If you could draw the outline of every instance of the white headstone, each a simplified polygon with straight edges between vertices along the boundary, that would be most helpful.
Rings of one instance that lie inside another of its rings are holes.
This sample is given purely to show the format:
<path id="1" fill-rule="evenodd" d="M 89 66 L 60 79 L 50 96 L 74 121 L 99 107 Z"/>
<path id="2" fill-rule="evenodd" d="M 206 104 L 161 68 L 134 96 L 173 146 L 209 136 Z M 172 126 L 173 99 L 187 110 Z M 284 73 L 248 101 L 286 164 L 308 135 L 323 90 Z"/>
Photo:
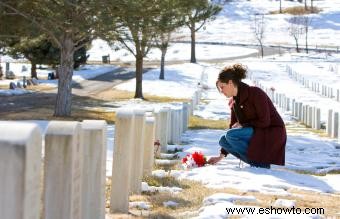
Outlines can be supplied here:
<path id="1" fill-rule="evenodd" d="M 168 116 L 170 112 L 168 108 L 162 108 L 157 112 L 156 113 L 156 122 L 155 139 L 158 140 L 159 140 L 160 146 L 160 150 L 157 151 L 157 155 L 160 155 L 160 152 L 165 152 L 167 151 L 168 133 Z"/>
<path id="2" fill-rule="evenodd" d="M 51 121 L 48 126 L 45 136 L 45 154 L 44 177 L 44 214 L 43 218 L 54 219 L 81 219 L 81 191 L 82 155 L 82 144 L 80 141 L 80 126 L 79 122 L 59 121 Z"/>
<path id="3" fill-rule="evenodd" d="M 129 202 L 130 180 L 131 173 L 130 168 L 133 161 L 132 152 L 134 144 L 133 138 L 134 132 L 134 114 L 132 109 L 119 109 L 116 114 L 115 130 L 114 147 L 112 169 L 111 193 L 110 200 L 110 213 L 128 213 L 129 209 Z"/>
<path id="4" fill-rule="evenodd" d="M 144 176 L 150 176 L 152 172 L 154 161 L 154 151 L 155 131 L 155 118 L 153 117 L 146 117 L 145 123 L 144 134 L 144 149 L 143 168 L 143 172 Z"/>
<path id="5" fill-rule="evenodd" d="M 328 110 L 328 115 L 327 120 L 326 131 L 329 137 L 330 136 L 332 135 L 332 129 L 333 125 L 332 127 L 333 119 L 333 110 L 329 109 L 331 110 Z"/>
<path id="6" fill-rule="evenodd" d="M 17 122 L 0 122 L 0 128 L 1 132 L 0 139 L 0 218 L 9 219 L 36 219 L 40 218 L 40 207 L 41 189 L 40 185 L 41 177 L 41 163 L 42 135 L 40 129 L 36 126 L 37 125 Z"/>
<path id="7" fill-rule="evenodd" d="M 105 219 L 105 203 L 106 205 L 105 197 L 106 175 L 106 158 L 107 138 L 106 134 L 107 126 L 106 122 L 102 120 L 84 120 L 81 125 L 82 129 L 81 137 L 83 140 L 83 149 L 82 188 L 82 213 L 83 219 L 91 219 L 95 218 L 100 219 Z"/>
<path id="8" fill-rule="evenodd" d="M 186 102 L 184 102 L 183 105 L 183 119 L 182 117 L 183 123 L 182 123 L 183 125 L 183 132 L 184 132 L 188 130 L 189 118 L 189 104 Z"/>
<path id="9" fill-rule="evenodd" d="M 332 129 L 331 137 L 336 138 L 338 138 L 339 121 L 339 113 L 337 112 L 333 112 L 333 116 Z"/>
<path id="10" fill-rule="evenodd" d="M 145 115 L 145 111 L 140 109 L 135 109 L 134 112 L 134 121 L 135 119 L 134 126 L 134 144 L 132 152 L 133 156 L 131 166 L 131 177 L 130 186 L 131 184 L 130 191 L 134 194 L 140 194 L 141 192 L 141 186 L 143 174 L 143 170 L 144 142 L 144 133 Z"/>

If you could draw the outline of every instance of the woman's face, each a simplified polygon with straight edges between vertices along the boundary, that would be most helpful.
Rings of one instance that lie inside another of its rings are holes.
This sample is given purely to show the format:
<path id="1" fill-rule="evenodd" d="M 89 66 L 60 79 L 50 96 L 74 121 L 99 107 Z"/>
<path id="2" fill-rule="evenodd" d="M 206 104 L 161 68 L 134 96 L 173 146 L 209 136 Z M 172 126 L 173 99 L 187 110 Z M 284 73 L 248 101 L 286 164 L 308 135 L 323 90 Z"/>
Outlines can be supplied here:
<path id="1" fill-rule="evenodd" d="M 234 94 L 234 86 L 231 80 L 229 80 L 228 83 L 218 81 L 217 85 L 219 92 L 226 96 L 227 97 L 232 97 Z"/>

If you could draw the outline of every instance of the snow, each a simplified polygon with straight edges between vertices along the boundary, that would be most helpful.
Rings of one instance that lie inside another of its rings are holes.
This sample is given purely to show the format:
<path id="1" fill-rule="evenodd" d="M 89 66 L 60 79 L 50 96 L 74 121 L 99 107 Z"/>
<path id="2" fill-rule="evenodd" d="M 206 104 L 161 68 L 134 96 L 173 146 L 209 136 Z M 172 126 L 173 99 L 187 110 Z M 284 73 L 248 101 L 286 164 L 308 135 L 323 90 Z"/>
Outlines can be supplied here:
<path id="1" fill-rule="evenodd" d="M 165 201 L 167 202 L 163 202 L 163 205 L 164 207 L 173 208 L 177 207 L 179 204 L 179 203 L 172 201 Z"/>
<path id="2" fill-rule="evenodd" d="M 291 208 L 296 206 L 296 201 L 294 200 L 281 199 L 277 199 L 273 204 L 272 206 L 274 207 L 278 207 Z"/>
<path id="3" fill-rule="evenodd" d="M 242 196 L 229 194 L 223 193 L 216 193 L 204 199 L 203 202 L 204 205 L 212 205 L 221 202 L 232 202 L 232 203 L 236 201 L 245 202 L 256 202 L 256 198 L 252 196 Z"/>
<path id="4" fill-rule="evenodd" d="M 176 194 L 182 191 L 184 189 L 177 187 L 167 187 L 159 186 L 161 187 L 153 186 L 149 186 L 146 182 L 142 182 L 142 192 L 166 192 Z"/>
<path id="5" fill-rule="evenodd" d="M 113 71 L 117 68 L 116 66 L 108 65 L 107 66 L 103 65 L 83 65 L 78 70 L 74 70 L 72 81 L 75 82 L 80 82 L 86 79 L 90 79 L 102 74 Z M 22 67 L 24 66 L 28 69 L 30 69 L 30 64 L 14 63 L 10 63 L 10 70 L 14 72 L 16 79 L 12 80 L 4 79 L 6 80 L 0 80 L 0 85 L 5 85 L 9 87 L 9 82 L 15 82 L 15 84 L 18 82 L 22 83 L 24 77 L 29 80 L 30 76 L 30 71 L 26 70 L 22 72 Z M 58 85 L 58 80 L 47 80 L 47 75 L 51 72 L 56 72 L 52 69 L 37 69 L 37 77 L 40 78 L 38 81 L 40 85 L 55 87 Z M 0 96 L 3 95 L 9 96 L 10 95 L 19 95 L 27 93 L 31 93 L 33 91 L 22 89 L 8 90 L 0 89 Z M 1 63 L 2 68 L 5 69 L 5 63 Z"/>
<path id="6" fill-rule="evenodd" d="M 135 208 L 140 209 L 149 210 L 151 207 L 150 203 L 146 202 L 141 202 L 141 201 L 139 202 L 129 202 L 129 207 L 131 208 Z"/>
<path id="7" fill-rule="evenodd" d="M 290 78 L 286 70 L 287 65 L 306 77 L 340 89 L 339 54 L 319 53 L 300 54 L 294 53 L 273 56 L 262 59 L 250 58 L 222 63 L 204 63 L 206 59 L 228 58 L 252 54 L 257 51 L 238 47 L 197 44 L 198 64 L 186 64 L 165 65 L 165 80 L 159 80 L 159 69 L 154 69 L 143 74 L 143 92 L 148 94 L 178 98 L 190 98 L 198 88 L 198 83 L 203 88 L 202 101 L 193 114 L 206 119 L 227 120 L 230 116 L 226 98 L 217 92 L 215 85 L 217 75 L 223 66 L 239 62 L 247 66 L 253 80 L 248 79 L 244 81 L 251 85 L 255 79 L 266 87 L 274 87 L 277 92 L 286 94 L 288 97 L 321 107 L 321 121 L 325 122 L 328 109 L 340 110 L 340 103 L 332 99 L 324 97 L 305 88 L 299 83 Z M 195 180 L 210 188 L 233 188 L 241 191 L 283 196 L 288 199 L 278 199 L 273 205 L 291 208 L 297 205 L 293 195 L 289 192 L 291 188 L 338 195 L 340 191 L 340 175 L 328 173 L 340 169 L 340 145 L 338 140 L 320 136 L 304 130 L 302 131 L 289 131 L 286 149 L 286 163 L 285 167 L 273 165 L 271 169 L 254 168 L 241 162 L 233 156 L 229 156 L 216 165 L 208 165 L 204 167 L 187 170 L 172 170 L 168 172 L 161 170 L 152 171 L 154 176 L 163 177 L 170 175 L 180 179 Z M 251 1 L 233 1 L 228 3 L 214 21 L 210 22 L 205 31 L 198 31 L 197 36 L 198 41 L 254 44 L 251 27 L 253 14 L 257 12 L 266 13 L 267 30 L 269 34 L 265 38 L 265 45 L 277 45 L 294 46 L 294 40 L 288 36 L 287 29 L 289 15 L 268 15 L 269 11 L 278 10 L 279 1 L 255 0 Z M 331 1 L 314 1 L 314 5 L 323 9 L 320 14 L 314 15 L 309 37 L 309 43 L 313 48 L 317 45 L 340 46 L 340 0 Z M 217 155 L 219 151 L 218 141 L 224 130 L 189 130 L 182 135 L 183 145 L 169 145 L 168 149 L 180 148 L 184 151 L 177 154 L 182 157 L 189 153 L 200 151 L 208 157 Z M 197 213 L 197 218 L 227 218 L 226 207 L 237 207 L 235 201 L 259 202 L 252 196 L 237 196 L 225 193 L 216 193 L 204 199 L 201 209 Z M 100 39 L 93 41 L 93 47 L 89 52 L 91 61 L 100 61 L 102 55 L 110 54 L 111 60 L 132 61 L 133 57 L 122 49 L 116 52 Z M 92 66 L 88 65 L 74 72 L 73 81 L 79 81 L 114 70 L 117 66 L 107 65 Z M 187 44 L 172 44 L 165 60 L 189 60 L 190 50 Z M 120 107 L 150 107 L 159 108 L 163 106 L 180 107 L 180 103 L 150 103 L 140 100 L 130 100 L 126 101 L 111 101 Z M 108 125 L 107 140 L 107 176 L 111 175 L 114 135 L 114 125 Z M 176 187 L 154 187 L 142 182 L 142 191 L 179 193 L 183 189 Z M 29 64 L 11 63 L 11 69 L 18 77 L 17 82 L 24 76 L 29 77 L 28 71 L 22 71 L 22 65 L 31 68 Z M 132 79 L 115 87 L 115 89 L 134 91 L 136 81 Z M 291 215 L 244 215 L 244 218 L 295 218 Z M 297 125 L 289 112 L 278 110 L 287 125 Z M 159 60 L 159 51 L 153 49 L 146 60 Z M 0 90 L 0 95 L 16 95 L 22 91 Z M 49 121 L 27 121 L 38 124 L 45 131 Z M 130 204 L 143 209 L 149 208 L 147 203 L 142 202 Z M 283 7 L 302 5 L 296 2 L 283 1 Z M 38 77 L 45 78 L 50 70 L 38 70 Z M 56 86 L 57 81 L 39 80 L 43 84 Z M 318 218 L 318 215 L 298 215 L 298 218 Z M 322 176 L 298 173 L 300 172 L 323 174 Z M 8 85 L 10 81 L 2 80 L 0 85 Z M 189 36 L 187 29 L 178 31 Z M 12 61 L 6 57 L 2 57 L 2 61 Z M 5 65 L 1 63 L 4 70 Z"/>

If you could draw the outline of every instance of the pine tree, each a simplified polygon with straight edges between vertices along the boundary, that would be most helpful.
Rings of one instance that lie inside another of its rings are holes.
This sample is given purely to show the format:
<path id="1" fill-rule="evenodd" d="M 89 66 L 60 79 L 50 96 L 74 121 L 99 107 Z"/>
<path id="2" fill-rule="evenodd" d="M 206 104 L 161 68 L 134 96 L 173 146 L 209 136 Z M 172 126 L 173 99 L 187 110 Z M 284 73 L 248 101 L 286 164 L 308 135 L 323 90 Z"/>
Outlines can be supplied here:
<path id="1" fill-rule="evenodd" d="M 57 0 L 53 1 L 39 0 L 1 0 L 0 5 L 11 13 L 20 15 L 26 19 L 38 29 L 40 33 L 46 34 L 49 38 L 60 50 L 60 65 L 58 89 L 54 114 L 56 116 L 71 116 L 72 94 L 72 90 L 71 86 L 73 71 L 74 59 L 73 59 L 75 51 L 82 47 L 94 37 L 95 28 L 100 26 L 102 22 L 98 19 L 102 8 L 105 8 L 106 1 L 96 0 Z M 32 31 L 31 33 L 26 32 L 27 35 L 32 35 Z"/>

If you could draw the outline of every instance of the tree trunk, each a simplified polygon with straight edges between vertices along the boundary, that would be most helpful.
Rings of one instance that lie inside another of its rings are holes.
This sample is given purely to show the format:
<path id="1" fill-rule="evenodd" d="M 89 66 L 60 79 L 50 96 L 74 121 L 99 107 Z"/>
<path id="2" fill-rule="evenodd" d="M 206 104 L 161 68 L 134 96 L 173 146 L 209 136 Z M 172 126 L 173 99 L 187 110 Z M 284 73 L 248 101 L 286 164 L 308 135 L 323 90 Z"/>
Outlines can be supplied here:
<path id="1" fill-rule="evenodd" d="M 282 12 L 282 4 L 281 0 L 280 1 L 280 15 Z"/>
<path id="2" fill-rule="evenodd" d="M 137 51 L 136 58 L 136 87 L 135 94 L 134 98 L 140 98 L 144 99 L 142 91 L 142 86 L 143 68 L 143 57 L 142 53 Z"/>
<path id="3" fill-rule="evenodd" d="M 306 52 L 308 55 L 308 29 L 306 26 L 306 31 L 305 35 L 306 33 L 305 38 L 305 42 Z"/>
<path id="4" fill-rule="evenodd" d="M 71 116 L 72 94 L 72 86 L 71 88 L 72 83 L 73 67 L 74 62 L 73 58 L 74 52 L 74 43 L 70 35 L 66 33 L 63 37 L 62 42 L 61 54 L 60 63 L 59 74 L 58 87 L 58 91 L 56 101 L 54 116 Z"/>
<path id="5" fill-rule="evenodd" d="M 191 34 L 191 63 L 196 63 L 195 47 L 195 22 L 193 22 L 195 21 L 191 22 L 191 28 L 190 26 Z"/>
<path id="6" fill-rule="evenodd" d="M 161 62 L 160 64 L 161 66 L 159 79 L 163 80 L 165 79 L 164 74 L 165 59 L 166 51 L 167 53 L 167 48 L 165 47 L 166 48 L 161 48 Z"/>
<path id="7" fill-rule="evenodd" d="M 307 10 L 307 0 L 305 0 L 305 10 Z"/>
<path id="8" fill-rule="evenodd" d="M 299 53 L 298 40 L 299 39 L 295 39 L 296 43 L 296 52 Z"/>
<path id="9" fill-rule="evenodd" d="M 264 51 L 262 43 L 260 43 L 261 51 L 261 55 L 263 59 L 264 53 Z"/>
<path id="10" fill-rule="evenodd" d="M 31 78 L 34 78 L 39 79 L 37 78 L 36 63 L 31 61 Z"/>
<path id="11" fill-rule="evenodd" d="M 313 0 L 311 0 L 311 11 L 313 14 Z"/>

